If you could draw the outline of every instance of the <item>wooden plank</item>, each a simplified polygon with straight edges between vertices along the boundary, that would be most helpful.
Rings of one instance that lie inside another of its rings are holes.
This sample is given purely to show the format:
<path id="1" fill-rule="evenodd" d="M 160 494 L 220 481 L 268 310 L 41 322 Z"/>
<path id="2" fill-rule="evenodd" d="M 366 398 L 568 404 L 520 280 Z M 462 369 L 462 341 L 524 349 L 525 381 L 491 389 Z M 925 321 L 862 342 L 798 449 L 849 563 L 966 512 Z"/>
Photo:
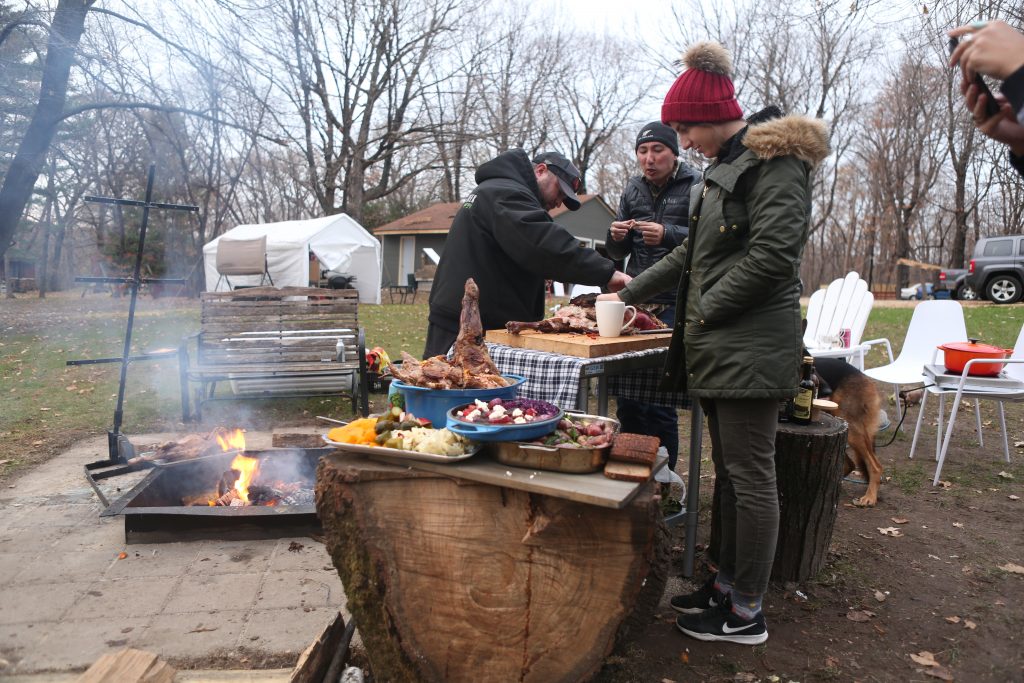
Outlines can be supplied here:
<path id="1" fill-rule="evenodd" d="M 223 292 L 201 292 L 201 300 L 221 300 L 248 299 L 256 297 L 279 299 L 287 297 L 310 296 L 331 299 L 358 298 L 358 290 L 342 290 L 302 287 L 286 287 L 282 288 L 268 287 L 254 287 L 245 289 Z"/>
<path id="2" fill-rule="evenodd" d="M 646 482 L 630 482 L 610 479 L 601 472 L 586 474 L 571 474 L 506 466 L 494 460 L 492 456 L 483 451 L 478 455 L 470 459 L 450 464 L 411 460 L 380 454 L 369 456 L 396 465 L 405 466 L 447 476 L 452 476 L 482 483 L 500 486 L 613 509 L 620 509 L 627 505 Z M 361 458 L 365 456 L 345 451 L 342 446 L 336 451 L 348 457 Z M 664 465 L 664 458 L 652 469 L 652 473 Z"/>
<path id="3" fill-rule="evenodd" d="M 152 653 L 135 649 L 127 648 L 117 652 L 104 655 L 78 678 L 78 683 L 108 683 L 114 681 L 121 683 L 173 683 L 176 670 Z"/>
<path id="4" fill-rule="evenodd" d="M 345 621 L 340 611 L 318 637 L 301 655 L 289 679 L 289 683 L 323 683 L 333 658 L 339 647 L 346 628 Z"/>
<path id="5" fill-rule="evenodd" d="M 594 337 L 580 334 L 562 333 L 545 334 L 532 330 L 525 331 L 518 335 L 514 335 L 504 330 L 488 330 L 485 336 L 486 341 L 505 345 L 516 348 L 520 348 L 585 358 L 597 358 L 626 352 L 667 347 L 671 339 L 671 331 L 667 329 L 665 333 L 623 336 L 614 338 Z"/>

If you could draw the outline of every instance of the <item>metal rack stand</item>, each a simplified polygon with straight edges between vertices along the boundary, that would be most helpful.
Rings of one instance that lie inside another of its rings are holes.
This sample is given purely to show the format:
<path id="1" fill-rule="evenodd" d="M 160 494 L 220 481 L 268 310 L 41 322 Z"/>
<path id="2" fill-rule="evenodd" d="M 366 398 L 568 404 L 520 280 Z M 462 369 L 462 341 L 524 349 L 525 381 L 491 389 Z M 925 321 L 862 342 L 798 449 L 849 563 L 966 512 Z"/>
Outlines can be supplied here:
<path id="1" fill-rule="evenodd" d="M 117 467 L 94 475 L 92 471 L 125 464 L 135 453 L 134 447 L 120 431 L 122 423 L 126 378 L 129 363 L 177 357 L 177 350 L 130 355 L 134 318 L 139 286 L 144 283 L 185 284 L 185 279 L 161 279 L 140 277 L 150 209 L 198 212 L 198 206 L 157 203 L 151 201 L 156 165 L 150 165 L 144 201 L 86 195 L 83 199 L 87 202 L 139 207 L 143 209 L 138 245 L 133 272 L 130 277 L 75 277 L 76 282 L 115 284 L 128 284 L 130 292 L 130 302 L 122 353 L 120 357 L 73 360 L 65 362 L 69 366 L 110 363 L 121 363 L 118 394 L 112 429 L 108 430 L 108 459 L 85 464 L 86 476 L 93 488 L 104 499 L 95 481 L 134 470 L 134 467 Z"/>

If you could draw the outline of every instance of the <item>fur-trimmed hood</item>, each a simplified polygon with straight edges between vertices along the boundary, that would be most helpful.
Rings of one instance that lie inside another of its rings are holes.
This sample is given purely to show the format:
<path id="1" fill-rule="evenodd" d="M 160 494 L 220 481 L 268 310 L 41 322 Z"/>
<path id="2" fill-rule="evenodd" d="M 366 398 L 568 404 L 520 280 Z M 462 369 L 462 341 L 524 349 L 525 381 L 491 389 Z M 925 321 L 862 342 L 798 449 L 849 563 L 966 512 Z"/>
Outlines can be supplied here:
<path id="1" fill-rule="evenodd" d="M 829 133 L 827 125 L 820 119 L 798 115 L 788 115 L 757 122 L 752 121 L 743 139 L 743 145 L 763 160 L 789 155 L 795 156 L 813 166 L 820 164 L 831 152 L 828 141 Z"/>

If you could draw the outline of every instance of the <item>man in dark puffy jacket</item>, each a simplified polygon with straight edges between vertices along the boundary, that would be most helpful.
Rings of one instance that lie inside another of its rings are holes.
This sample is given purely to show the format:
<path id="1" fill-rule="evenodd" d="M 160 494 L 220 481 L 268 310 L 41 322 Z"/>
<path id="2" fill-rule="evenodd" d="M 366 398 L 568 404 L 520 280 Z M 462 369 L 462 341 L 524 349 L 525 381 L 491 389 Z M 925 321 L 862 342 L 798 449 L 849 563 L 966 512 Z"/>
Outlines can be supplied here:
<path id="1" fill-rule="evenodd" d="M 613 259 L 628 258 L 626 273 L 634 277 L 659 261 L 684 241 L 688 234 L 690 187 L 699 180 L 699 172 L 679 160 L 678 139 L 674 130 L 659 121 L 644 125 L 637 135 L 635 149 L 641 175 L 631 178 L 620 199 L 616 220 L 611 224 L 606 240 L 606 249 Z M 668 452 L 670 469 L 675 470 L 678 452 L 677 414 L 674 407 L 652 405 L 621 397 L 617 401 L 617 415 L 623 431 L 657 436 Z M 676 286 L 649 298 L 648 303 L 664 305 L 658 317 L 671 328 L 675 320 Z"/>
<path id="2" fill-rule="evenodd" d="M 553 221 L 548 212 L 563 204 L 571 211 L 581 206 L 575 192 L 581 181 L 579 171 L 567 158 L 556 152 L 541 153 L 531 161 L 522 149 L 508 151 L 481 165 L 476 172 L 477 186 L 456 214 L 431 288 L 425 358 L 446 353 L 457 337 L 465 279 L 472 277 L 480 288 L 480 314 L 484 329 L 502 329 L 507 321 L 537 321 L 544 317 L 545 279 L 599 286 L 618 292 L 631 278 L 616 270 L 612 262 L 592 249 L 582 247 L 574 236 Z"/>

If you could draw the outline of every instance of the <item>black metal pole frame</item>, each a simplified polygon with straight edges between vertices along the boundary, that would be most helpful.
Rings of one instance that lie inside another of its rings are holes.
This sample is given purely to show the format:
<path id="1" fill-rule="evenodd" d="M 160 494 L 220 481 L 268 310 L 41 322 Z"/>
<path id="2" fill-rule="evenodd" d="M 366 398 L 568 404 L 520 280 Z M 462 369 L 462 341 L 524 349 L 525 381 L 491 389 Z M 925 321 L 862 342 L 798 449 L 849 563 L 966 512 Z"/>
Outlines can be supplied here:
<path id="1" fill-rule="evenodd" d="M 157 203 L 151 202 L 155 173 L 155 165 L 150 165 L 149 169 L 144 201 L 131 200 L 87 195 L 83 197 L 85 202 L 141 207 L 143 210 L 137 250 L 133 271 L 131 277 L 75 277 L 76 282 L 97 283 L 113 283 L 128 284 L 130 291 L 130 302 L 122 353 L 121 357 L 77 360 L 66 361 L 66 365 L 71 366 L 105 363 L 120 363 L 119 387 L 112 429 L 108 431 L 108 459 L 85 465 L 87 479 L 103 501 L 103 495 L 96 484 L 96 480 L 124 473 L 132 468 L 119 467 L 115 470 L 92 475 L 92 470 L 123 464 L 134 455 L 134 447 L 120 432 L 123 419 L 123 408 L 128 366 L 132 362 L 154 360 L 177 356 L 177 350 L 134 355 L 130 353 L 138 291 L 141 284 L 148 283 L 185 284 L 185 279 L 141 278 L 141 268 L 148 224 L 149 213 L 151 209 L 198 212 L 198 206 Z"/>

